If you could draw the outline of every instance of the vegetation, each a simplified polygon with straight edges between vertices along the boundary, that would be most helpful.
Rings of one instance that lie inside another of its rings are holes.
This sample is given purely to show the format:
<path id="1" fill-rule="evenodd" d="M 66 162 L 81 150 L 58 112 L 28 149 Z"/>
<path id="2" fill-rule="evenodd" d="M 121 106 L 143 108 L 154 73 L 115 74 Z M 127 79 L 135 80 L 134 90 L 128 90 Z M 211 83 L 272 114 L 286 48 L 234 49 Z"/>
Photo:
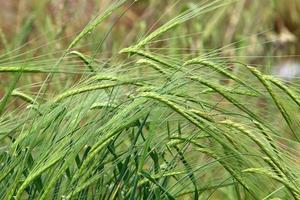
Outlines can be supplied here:
<path id="1" fill-rule="evenodd" d="M 260 26 L 254 26 L 253 16 L 264 2 L 243 0 L 239 1 L 222 0 L 204 1 L 136 1 L 124 0 L 96 1 L 104 5 L 81 31 L 77 31 L 80 16 L 73 21 L 64 20 L 63 4 L 57 19 L 42 16 L 48 1 L 33 1 L 31 14 L 23 14 L 24 23 L 19 28 L 18 34 L 10 38 L 4 29 L 0 31 L 3 50 L 0 55 L 1 90 L 0 115 L 0 199 L 225 199 L 300 199 L 299 147 L 300 137 L 300 98 L 297 80 L 288 82 L 271 75 L 273 63 L 287 55 L 291 57 L 298 53 L 296 39 L 299 29 L 289 33 L 286 26 L 278 25 L 278 32 L 266 31 L 274 19 L 279 20 L 273 11 L 285 8 L 281 1 L 269 0 L 270 6 L 259 19 L 263 19 Z M 294 11 L 289 14 L 293 17 L 300 7 L 299 2 L 291 0 L 285 6 L 293 6 Z M 290 24 L 298 24 L 300 18 L 290 17 Z M 138 16 L 138 9 L 143 9 L 144 16 Z M 167 12 L 160 12 L 154 8 L 162 8 Z M 132 22 L 126 24 L 131 15 Z M 83 1 L 86 7 L 89 1 Z"/>

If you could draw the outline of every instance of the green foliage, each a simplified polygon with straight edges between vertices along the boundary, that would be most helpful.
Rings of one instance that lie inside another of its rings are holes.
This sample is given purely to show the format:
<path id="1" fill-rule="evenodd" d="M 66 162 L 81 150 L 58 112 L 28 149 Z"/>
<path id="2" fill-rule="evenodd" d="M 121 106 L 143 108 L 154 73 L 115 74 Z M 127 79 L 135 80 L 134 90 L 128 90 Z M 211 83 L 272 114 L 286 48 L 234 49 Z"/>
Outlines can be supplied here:
<path id="1" fill-rule="evenodd" d="M 51 59 L 12 61 L 3 62 L 0 67 L 0 73 L 15 73 L 16 76 L 9 86 L 0 104 L 0 199 L 197 199 L 300 199 L 300 193 L 298 152 L 300 132 L 299 91 L 280 80 L 262 73 L 257 68 L 219 57 L 215 50 L 205 55 L 182 54 L 176 55 L 163 47 L 157 51 L 151 47 L 153 41 L 190 21 L 196 21 L 207 13 L 219 11 L 233 1 L 209 1 L 205 4 L 195 3 L 168 22 L 140 39 L 137 43 L 119 50 L 120 54 L 112 54 L 108 61 L 97 60 L 95 55 L 90 55 L 74 49 L 76 45 L 112 15 L 122 9 L 122 5 L 128 3 L 123 0 L 114 3 L 103 13 L 91 21 L 59 55 L 53 54 Z M 30 94 L 26 86 L 17 87 L 19 80 L 25 75 L 42 77 L 47 74 L 46 80 L 39 83 L 38 93 Z M 8 106 L 11 99 L 20 99 L 23 105 L 15 109 Z M 258 105 L 261 100 L 269 103 L 264 106 Z M 233 64 L 237 70 L 229 70 Z M 15 58 L 8 53 L 10 60 Z M 49 80 L 49 74 L 54 76 Z"/>

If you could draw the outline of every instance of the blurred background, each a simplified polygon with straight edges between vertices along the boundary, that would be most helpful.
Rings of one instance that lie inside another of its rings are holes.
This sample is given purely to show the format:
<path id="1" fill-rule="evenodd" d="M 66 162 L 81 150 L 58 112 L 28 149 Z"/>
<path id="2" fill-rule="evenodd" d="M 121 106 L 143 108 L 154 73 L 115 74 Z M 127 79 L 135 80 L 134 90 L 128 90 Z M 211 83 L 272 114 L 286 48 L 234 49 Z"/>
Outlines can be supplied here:
<path id="1" fill-rule="evenodd" d="M 299 40 L 300 34 L 300 2 L 296 0 L 238 0 L 209 13 L 196 23 L 186 25 L 177 29 L 178 33 L 172 34 L 183 37 L 176 39 L 189 51 L 200 53 L 208 49 L 215 49 L 231 44 L 225 53 L 231 56 L 237 56 L 241 54 L 249 56 L 278 56 L 297 55 L 300 50 Z M 46 44 L 54 40 L 60 40 L 55 42 L 58 49 L 69 43 L 74 37 L 91 19 L 111 4 L 114 0 L 31 0 L 27 1 L 15 0 L 0 0 L 1 6 L 0 11 L 1 43 L 1 50 L 13 50 L 27 43 L 30 49 L 35 42 Z M 101 52 L 112 52 L 123 46 L 129 45 L 135 42 L 148 31 L 162 24 L 194 4 L 199 2 L 199 0 L 172 1 L 143 0 L 133 4 L 120 20 L 119 16 L 122 10 L 106 21 L 90 39 L 90 41 L 98 41 L 103 39 L 105 31 L 112 25 L 116 23 L 112 32 L 106 41 Z M 158 45 L 171 47 L 172 38 L 167 39 Z M 85 50 L 88 51 L 94 49 L 91 43 Z"/>

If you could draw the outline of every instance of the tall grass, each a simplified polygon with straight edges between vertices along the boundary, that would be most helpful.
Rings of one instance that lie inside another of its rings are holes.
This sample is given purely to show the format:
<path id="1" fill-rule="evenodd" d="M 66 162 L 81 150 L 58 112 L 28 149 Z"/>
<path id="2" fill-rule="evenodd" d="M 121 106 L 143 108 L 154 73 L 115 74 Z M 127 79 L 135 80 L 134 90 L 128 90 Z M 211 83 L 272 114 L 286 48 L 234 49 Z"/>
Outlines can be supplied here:
<path id="1" fill-rule="evenodd" d="M 128 3 L 124 0 L 115 2 L 108 10 L 91 21 L 60 54 L 50 60 L 55 65 L 39 65 L 46 61 L 5 62 L 0 67 L 0 73 L 15 73 L 15 78 L 8 87 L 0 105 L 0 199 L 200 199 L 300 199 L 299 166 L 299 105 L 300 99 L 298 90 L 273 77 L 265 75 L 252 66 L 225 59 L 219 59 L 216 52 L 198 56 L 181 54 L 176 56 L 168 51 L 156 51 L 150 47 L 153 41 L 189 21 L 198 20 L 207 12 L 216 11 L 232 1 L 224 1 L 218 0 L 195 4 L 130 46 L 119 50 L 120 55 L 111 55 L 109 64 L 95 59 L 95 55 L 87 55 L 74 49 L 78 43 L 113 13 L 123 9 L 122 5 Z M 25 73 L 45 73 L 47 78 L 38 84 L 38 95 L 30 95 L 17 84 Z M 71 74 L 77 74 L 74 81 L 54 89 L 61 75 L 63 79 Z M 21 107 L 12 109 L 9 103 L 17 97 L 25 102 Z M 234 64 L 237 70 L 228 70 Z M 80 59 L 74 63 L 67 59 Z M 267 105 L 260 105 L 261 101 L 267 102 Z"/>

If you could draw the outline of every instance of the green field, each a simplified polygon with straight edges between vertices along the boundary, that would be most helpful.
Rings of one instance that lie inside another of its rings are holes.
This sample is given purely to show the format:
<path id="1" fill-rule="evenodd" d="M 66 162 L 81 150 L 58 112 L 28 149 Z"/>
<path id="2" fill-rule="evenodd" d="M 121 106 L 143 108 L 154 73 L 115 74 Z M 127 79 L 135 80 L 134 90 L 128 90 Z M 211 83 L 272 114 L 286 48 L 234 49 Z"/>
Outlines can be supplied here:
<path id="1" fill-rule="evenodd" d="M 222 200 L 281 200 L 300 199 L 300 0 L 294 0 L 67 0 L 44 0 L 12 1 L 0 0 L 0 199 L 30 199 L 56 200 L 60 199 L 129 200 L 143 199 Z"/>

